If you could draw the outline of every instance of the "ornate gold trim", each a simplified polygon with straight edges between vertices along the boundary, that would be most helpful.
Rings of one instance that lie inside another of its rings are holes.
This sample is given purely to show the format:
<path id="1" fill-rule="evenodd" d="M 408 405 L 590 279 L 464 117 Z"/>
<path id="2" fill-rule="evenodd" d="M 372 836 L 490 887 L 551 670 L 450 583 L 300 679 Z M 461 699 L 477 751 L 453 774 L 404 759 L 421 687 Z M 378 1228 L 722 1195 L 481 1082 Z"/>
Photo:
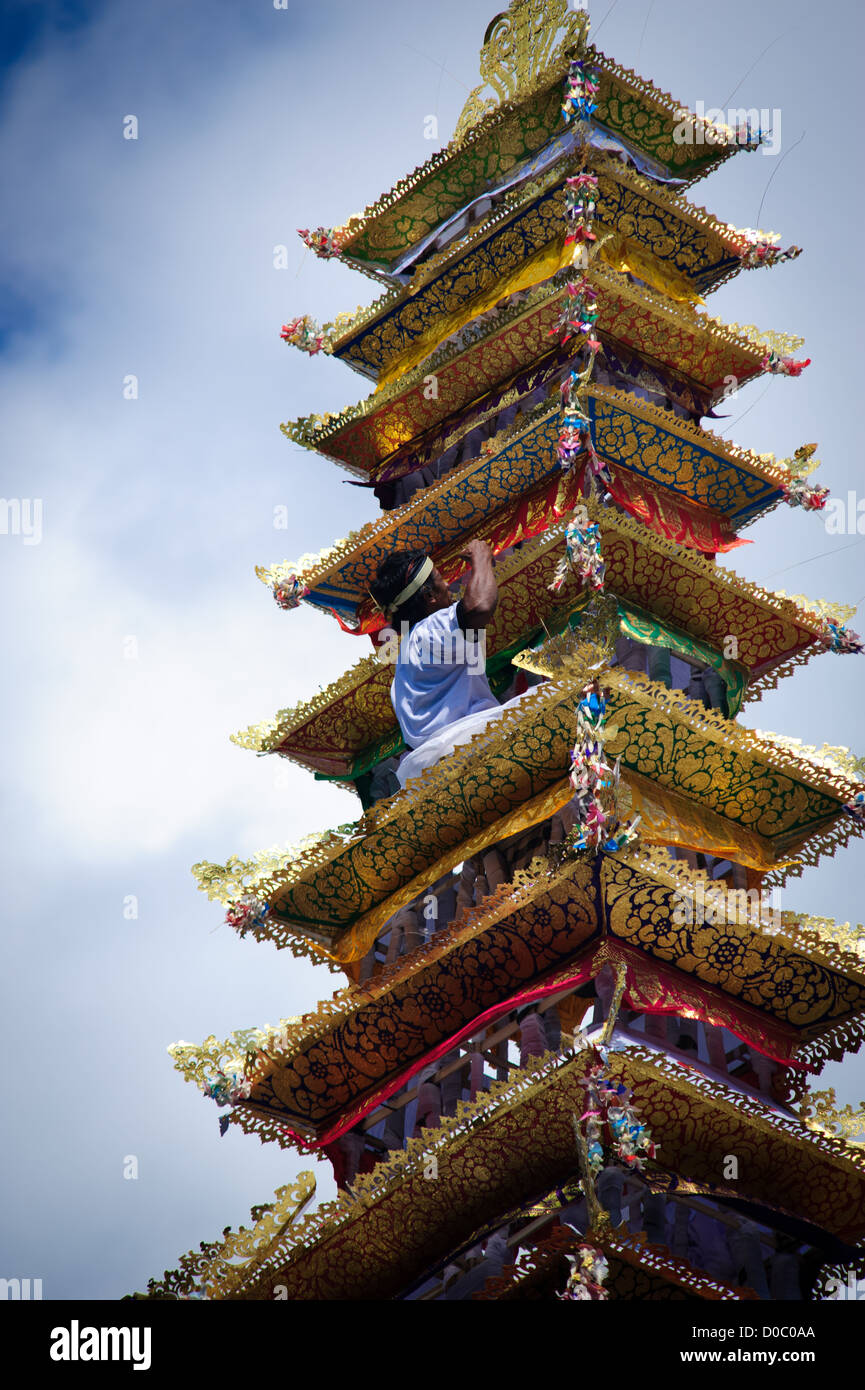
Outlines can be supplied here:
<path id="1" fill-rule="evenodd" d="M 760 700 L 764 694 L 777 688 L 780 681 L 793 673 L 799 667 L 807 664 L 813 656 L 824 653 L 827 649 L 822 642 L 816 641 L 800 649 L 791 657 L 780 663 L 762 671 L 760 675 L 750 680 L 743 695 L 743 704 Z"/>
<path id="2" fill-rule="evenodd" d="M 858 610 L 856 605 L 849 605 L 836 603 L 826 600 L 814 599 L 802 594 L 788 595 L 783 591 L 778 591 L 779 596 L 797 604 L 821 618 L 840 624 L 845 623 L 854 617 Z"/>
<path id="3" fill-rule="evenodd" d="M 834 1087 L 823 1091 L 810 1092 L 804 1097 L 798 1116 L 810 1130 L 825 1135 L 840 1138 L 853 1147 L 865 1151 L 865 1103 L 861 1102 L 855 1111 L 849 1103 L 839 1110 Z M 854 1135 L 862 1135 L 862 1139 L 853 1139 Z"/>
<path id="4" fill-rule="evenodd" d="M 756 729 L 755 733 L 768 742 L 784 749 L 817 767 L 824 768 L 845 778 L 850 782 L 865 780 L 865 757 L 855 755 L 847 746 L 834 746 L 824 742 L 820 748 L 805 744 L 799 739 L 767 731 Z"/>
<path id="5" fill-rule="evenodd" d="M 865 1174 L 865 1153 L 853 1148 L 835 1135 L 811 1129 L 801 1120 L 781 1114 L 774 1108 L 753 1096 L 731 1090 L 695 1069 L 685 1068 L 668 1055 L 651 1050 L 637 1044 L 610 1055 L 609 1064 L 611 1070 L 617 1070 L 617 1059 L 623 1059 L 618 1067 L 626 1073 L 634 1063 L 644 1063 L 651 1072 L 660 1072 L 672 1088 L 681 1094 L 693 1090 L 717 1102 L 739 1118 L 744 1116 L 763 1132 L 781 1132 L 800 1143 L 815 1145 L 825 1156 L 842 1160 Z"/>
<path id="6" fill-rule="evenodd" d="M 253 1208 L 251 1214 L 254 1224 L 251 1229 L 241 1226 L 236 1233 L 226 1228 L 221 1242 L 201 1243 L 200 1251 L 191 1251 L 180 1259 L 180 1270 L 166 1271 L 162 1281 L 150 1281 L 148 1296 L 155 1298 L 228 1298 L 267 1260 L 312 1200 L 316 1191 L 316 1180 L 313 1171 L 302 1171 L 291 1183 L 277 1189 L 273 1203 Z"/>
<path id="7" fill-rule="evenodd" d="M 526 696 L 519 706 L 504 710 L 497 721 L 396 794 L 375 804 L 353 825 L 308 838 L 296 851 L 264 851 L 246 863 L 233 856 L 225 865 L 197 864 L 192 871 L 208 897 L 230 903 L 250 893 L 271 900 L 316 872 L 366 835 L 406 816 L 414 803 L 435 797 L 437 788 L 452 783 L 477 756 L 509 745 L 515 725 L 526 723 L 572 697 L 573 691 L 581 688 L 591 667 L 591 650 L 577 648 L 564 654 L 555 677 Z M 660 709 L 674 722 L 708 741 L 751 756 L 758 762 L 846 805 L 859 787 L 825 766 L 807 762 L 692 700 L 680 691 L 671 691 L 643 675 L 614 668 L 605 672 L 604 681 L 611 692 L 654 711 Z M 492 842 L 552 814 L 570 795 L 566 779 L 551 786 L 527 806 L 517 807 L 502 819 L 486 825 L 437 863 L 438 874 Z M 798 863 L 814 862 L 827 844 L 843 844 L 860 826 L 850 817 L 804 834 L 800 831 L 779 837 L 772 845 L 779 855 L 796 846 Z M 351 924 L 351 938 L 383 923 L 400 904 L 422 889 L 431 869 L 429 865 Z M 288 916 L 280 916 L 277 909 L 271 922 L 251 932 L 276 941 L 296 930 Z M 609 737 L 609 750 L 615 755 L 619 732 Z"/>
<path id="8" fill-rule="evenodd" d="M 568 7 L 567 0 L 512 0 L 509 9 L 495 16 L 487 28 L 479 57 L 481 83 L 469 94 L 457 123 L 452 143 L 458 150 L 467 135 L 489 112 L 509 103 L 521 103 L 549 85 L 551 76 L 555 79 L 566 72 L 570 53 L 584 49 L 589 26 L 589 12 Z"/>
<path id="9" fill-rule="evenodd" d="M 551 870 L 543 860 L 515 876 L 407 956 L 389 966 L 366 985 L 349 985 L 317 1005 L 315 1010 L 300 1017 L 280 1020 L 279 1025 L 237 1031 L 221 1043 L 212 1035 L 199 1045 L 176 1043 L 168 1049 L 184 1079 L 206 1089 L 217 1073 L 243 1075 L 255 1085 L 286 1064 L 290 1059 L 363 1008 L 422 974 L 432 961 L 442 959 L 503 918 L 522 911 L 558 884 L 581 872 L 575 859 Z M 865 984 L 865 928 L 786 910 L 776 916 L 752 911 L 749 903 L 746 923 L 727 924 L 724 931 L 767 936 L 797 954 Z M 701 892 L 718 887 L 702 870 L 692 870 L 683 860 L 674 860 L 662 846 L 641 845 L 609 856 L 693 902 Z M 864 1019 L 845 1019 L 807 1041 L 805 1055 L 844 1056 L 853 1037 L 860 1038 L 865 1028 Z"/>
<path id="10" fill-rule="evenodd" d="M 804 1042 L 799 1051 L 799 1059 L 814 1067 L 816 1073 L 821 1072 L 826 1063 L 832 1061 L 842 1061 L 846 1055 L 858 1052 L 865 1037 L 865 1016 L 860 1015 L 840 1021 L 825 1031 L 818 1034 Z M 791 1088 L 790 1103 L 802 1103 L 807 1093 L 807 1079 L 804 1072 L 800 1078 L 801 1084 Z"/>

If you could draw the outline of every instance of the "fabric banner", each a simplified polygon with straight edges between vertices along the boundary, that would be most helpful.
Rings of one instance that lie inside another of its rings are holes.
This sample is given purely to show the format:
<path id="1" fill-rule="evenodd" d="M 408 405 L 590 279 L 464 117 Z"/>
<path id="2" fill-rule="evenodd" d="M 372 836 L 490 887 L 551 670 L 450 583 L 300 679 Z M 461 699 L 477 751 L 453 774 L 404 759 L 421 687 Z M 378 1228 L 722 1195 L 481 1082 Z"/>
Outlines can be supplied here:
<path id="1" fill-rule="evenodd" d="M 752 542 L 734 535 L 727 518 L 683 497 L 678 496 L 637 474 L 612 464 L 609 469 L 612 481 L 610 491 L 614 499 L 623 509 L 657 533 L 685 547 L 709 554 L 728 551 Z"/>
<path id="2" fill-rule="evenodd" d="M 705 303 L 688 277 L 644 248 L 633 238 L 625 236 L 595 219 L 593 226 L 599 237 L 599 255 L 614 270 L 632 275 L 653 289 L 680 303 L 699 304 Z"/>
<path id="3" fill-rule="evenodd" d="M 622 962 L 627 972 L 623 1001 L 626 1007 L 645 1014 L 666 1014 L 697 1020 L 718 1027 L 723 1027 L 773 1061 L 802 1070 L 815 1070 L 808 1064 L 796 1060 L 794 1054 L 801 1040 L 794 1029 L 738 1000 L 734 1000 L 668 964 L 606 938 L 606 951 L 611 964 Z"/>
<path id="4" fill-rule="evenodd" d="M 700 664 L 716 670 L 727 687 L 728 718 L 735 718 L 741 706 L 748 680 L 748 673 L 745 668 L 730 661 L 710 646 L 632 606 L 619 603 L 621 629 L 625 634 L 646 645 L 667 648 L 683 659 L 695 658 Z"/>
<path id="5" fill-rule="evenodd" d="M 546 281 L 573 263 L 577 246 L 563 238 L 537 250 L 509 272 L 499 277 L 485 290 L 451 312 L 437 317 L 433 326 L 419 336 L 383 368 L 378 378 L 376 392 L 416 367 L 455 334 L 508 297 Z M 612 270 L 635 276 L 652 289 L 678 303 L 695 304 L 704 302 L 686 276 L 644 248 L 636 241 L 596 221 L 594 225 L 598 233 L 598 255 Z"/>
<path id="6" fill-rule="evenodd" d="M 580 142 L 580 137 L 575 129 L 567 129 L 545 144 L 538 153 L 519 163 L 507 174 L 492 181 L 487 188 L 443 221 L 418 242 L 407 249 L 388 267 L 386 262 L 376 262 L 395 276 L 404 275 L 453 224 L 466 217 L 477 204 L 482 203 L 538 176 L 560 159 L 573 152 Z M 593 122 L 587 137 L 592 147 L 631 163 L 644 176 L 662 184 L 676 187 L 684 183 L 683 179 L 671 175 L 659 164 L 644 152 L 615 136 L 599 123 Z M 351 256 L 350 241 L 347 254 Z"/>

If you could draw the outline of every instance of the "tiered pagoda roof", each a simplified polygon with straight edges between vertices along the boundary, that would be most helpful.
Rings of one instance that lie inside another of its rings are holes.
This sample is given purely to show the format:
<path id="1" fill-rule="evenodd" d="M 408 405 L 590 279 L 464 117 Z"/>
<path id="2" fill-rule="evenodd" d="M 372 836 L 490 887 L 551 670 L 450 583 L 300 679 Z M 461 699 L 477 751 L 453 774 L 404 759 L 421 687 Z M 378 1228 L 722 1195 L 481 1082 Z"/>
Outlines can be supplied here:
<path id="1" fill-rule="evenodd" d="M 425 1272 L 561 1188 L 574 1171 L 572 1116 L 582 1103 L 582 1079 L 591 1054 L 578 1049 L 547 1057 L 444 1118 L 436 1130 L 413 1139 L 353 1185 L 352 1199 L 329 1202 L 297 1224 L 282 1219 L 281 1207 L 269 1210 L 251 1231 L 242 1230 L 196 1259 L 195 1276 L 168 1277 L 158 1292 L 169 1294 L 204 1282 L 209 1297 L 251 1299 L 277 1297 L 292 1300 L 394 1299 L 423 1280 Z M 610 1074 L 629 1087 L 665 1158 L 650 1184 L 663 1191 L 674 1174 L 683 1192 L 723 1195 L 717 1176 L 717 1155 L 732 1151 L 748 1155 L 742 1176 L 727 1189 L 732 1200 L 793 1217 L 798 1231 L 843 1252 L 862 1232 L 861 1212 L 865 1195 L 865 1158 L 832 1135 L 814 1131 L 765 1102 L 738 1094 L 655 1050 L 635 1045 L 609 1055 Z M 684 1272 L 669 1252 L 641 1251 L 624 1237 L 636 1265 L 664 1281 L 679 1283 Z M 718 1297 L 724 1287 L 695 1273 L 689 1286 L 699 1296 Z M 292 1211 L 297 1199 L 293 1190 L 281 1205 Z M 435 1159 L 436 1180 L 429 1181 L 429 1160 Z"/>
<path id="2" fill-rule="evenodd" d="M 306 556 L 257 570 L 261 581 L 270 585 L 289 574 L 303 574 L 308 604 L 335 611 L 350 623 L 368 597 L 368 587 L 379 562 L 390 548 L 421 546 L 435 554 L 438 567 L 451 579 L 459 572 L 447 568 L 447 552 L 469 533 L 488 539 L 496 551 L 537 534 L 573 507 L 575 482 L 563 479 L 555 455 L 560 419 L 558 403 L 546 399 L 484 443 L 479 455 L 453 467 L 441 480 L 317 556 Z M 587 391 L 597 450 L 609 467 L 617 499 L 655 531 L 698 551 L 713 554 L 736 546 L 735 531 L 777 506 L 790 475 L 784 465 L 741 448 L 628 393 L 603 386 L 591 386 Z"/>
<path id="3" fill-rule="evenodd" d="M 573 708 L 586 679 L 586 662 L 564 658 L 559 673 L 403 791 L 376 805 L 343 834 L 328 833 L 307 850 L 278 852 L 258 862 L 195 866 L 197 877 L 210 896 L 229 903 L 248 891 L 265 897 L 272 909 L 265 925 L 251 930 L 284 945 L 288 934 L 304 934 L 343 961 L 363 955 L 385 921 L 428 882 L 484 848 L 548 818 L 569 801 L 573 793 L 564 771 L 573 737 Z M 608 750 L 619 762 L 644 821 L 644 840 L 710 850 L 765 872 L 804 851 L 811 859 L 818 850 L 846 842 L 858 825 L 848 811 L 859 784 L 736 725 L 684 696 L 640 675 L 615 668 L 606 673 L 611 726 Z"/>
<path id="4" fill-rule="evenodd" d="M 791 1066 L 813 1069 L 855 1045 L 865 1026 L 865 932 L 789 912 L 775 914 L 762 902 L 740 915 L 735 893 L 718 921 L 701 921 L 700 905 L 716 884 L 660 851 L 643 848 L 603 857 L 597 872 L 582 860 L 552 868 L 538 860 L 408 956 L 399 959 L 363 984 L 351 985 L 310 1013 L 253 1038 L 175 1049 L 175 1057 L 188 1079 L 207 1086 L 233 1052 L 254 1050 L 253 1085 L 234 1113 L 240 1126 L 285 1146 L 311 1138 L 326 1144 L 382 1108 L 424 1066 L 528 1002 L 562 997 L 596 976 L 604 961 L 622 961 L 630 967 L 624 1004 L 639 1012 L 648 1005 L 664 1013 L 682 1012 L 728 1030 L 765 1055 Z M 690 904 L 689 921 L 680 918 L 682 903 Z"/>
<path id="5" fill-rule="evenodd" d="M 531 160 L 561 131 L 561 92 L 571 53 L 581 37 L 583 21 L 563 0 L 547 0 L 546 4 L 522 7 L 536 11 L 530 16 L 512 8 L 512 15 L 497 17 L 488 28 L 481 57 L 483 84 L 469 96 L 452 141 L 338 231 L 341 248 L 348 263 L 390 266 L 447 220 Z M 597 69 L 600 77 L 594 124 L 659 177 L 686 188 L 739 150 L 757 148 L 758 140 L 746 132 L 704 120 L 646 80 L 589 45 L 585 61 Z M 510 19 L 519 30 L 508 43 L 497 45 L 496 27 L 504 31 Z"/>
<path id="6" fill-rule="evenodd" d="M 567 272 L 562 272 L 528 290 L 523 298 L 495 308 L 478 328 L 478 338 L 466 345 L 458 335 L 432 347 L 420 361 L 361 403 L 334 416 L 311 417 L 283 426 L 286 436 L 343 464 L 356 477 L 373 478 L 377 466 L 389 461 L 408 445 L 423 444 L 425 435 L 461 410 L 500 407 L 505 390 L 519 398 L 544 358 L 552 369 L 558 362 L 550 338 L 556 333 L 567 294 Z M 718 402 L 734 381 L 739 387 L 762 374 L 767 344 L 627 280 L 619 272 L 600 270 L 595 272 L 599 297 L 600 341 L 613 350 L 637 352 L 642 360 L 671 370 L 683 386 L 695 385 L 711 403 Z M 436 392 L 430 390 L 429 376 L 436 377 Z"/>
<path id="7" fill-rule="evenodd" d="M 150 1296 L 317 1299 L 446 1298 L 449 1276 L 483 1300 L 562 1297 L 568 1259 L 594 1250 L 611 1298 L 751 1300 L 763 1280 L 762 1257 L 724 1278 L 624 1221 L 694 1220 L 753 1233 L 767 1261 L 791 1248 L 839 1269 L 865 1260 L 865 1163 L 855 1118 L 807 1097 L 808 1078 L 859 1045 L 865 1026 L 865 931 L 767 906 L 765 892 L 846 843 L 865 823 L 862 764 L 840 750 L 817 751 L 737 724 L 740 709 L 814 654 L 858 649 L 840 608 L 762 590 L 715 561 L 745 541 L 739 532 L 784 501 L 817 509 L 824 494 L 805 485 L 812 445 L 788 461 L 749 452 L 702 427 L 721 399 L 769 370 L 799 375 L 798 339 L 722 323 L 706 312 L 703 298 L 743 269 L 793 258 L 770 234 L 731 228 L 688 200 L 684 190 L 738 150 L 756 148 L 753 132 L 709 125 L 586 43 L 587 17 L 561 0 L 517 0 L 487 28 L 480 74 L 451 142 L 358 217 L 303 239 L 385 285 L 380 300 L 319 330 L 298 319 L 282 335 L 307 351 L 327 351 L 376 384 L 368 398 L 338 413 L 283 424 L 282 432 L 374 489 L 385 514 L 325 551 L 257 570 L 285 608 L 304 600 L 376 646 L 386 625 L 369 588 L 390 550 L 425 550 L 450 585 L 464 575 L 466 541 L 484 539 L 497 557 L 499 604 L 487 633 L 487 676 L 499 697 L 517 680 L 540 682 L 466 743 L 396 792 L 371 795 L 361 818 L 290 849 L 195 866 L 197 881 L 239 931 L 347 973 L 350 985 L 300 1018 L 172 1050 L 177 1066 L 250 1134 L 332 1160 L 341 1195 L 301 1220 L 315 1185 L 304 1175 L 237 1233 L 184 1259 Z M 324 691 L 233 737 L 244 748 L 289 758 L 316 776 L 355 787 L 405 749 L 390 699 L 391 666 L 373 653 Z M 604 687 L 603 753 L 614 761 L 626 833 L 594 848 L 552 835 L 574 801 L 574 713 L 596 677 Z M 646 1161 L 598 1156 L 580 1127 L 599 1075 L 653 1136 Z M 591 255 L 584 263 L 597 313 L 575 344 L 573 197 L 575 170 L 591 185 Z M 577 513 L 603 544 L 602 599 L 568 565 Z M 578 467 L 563 443 L 578 381 L 584 451 Z M 659 648 L 692 674 L 692 685 L 649 678 Z M 451 898 L 450 916 L 421 924 L 421 904 Z M 611 1171 L 625 1196 L 607 1210 L 598 1196 Z M 494 1237 L 522 1259 L 484 1263 Z M 719 889 L 746 895 L 713 915 Z M 734 1182 L 720 1169 L 731 1153 L 744 1157 Z"/>
<path id="8" fill-rule="evenodd" d="M 759 690 L 794 663 L 824 649 L 824 619 L 799 602 L 772 594 L 660 536 L 630 517 L 608 511 L 603 514 L 609 586 L 629 616 L 629 630 L 716 665 L 737 701 Z M 403 747 L 388 693 L 393 672 L 373 655 L 361 660 L 337 681 L 310 700 L 234 737 L 236 742 L 260 752 L 277 752 L 319 772 L 345 777 Z M 500 605 L 488 631 L 487 652 L 493 672 L 501 655 L 510 661 L 562 623 L 562 611 L 574 612 L 581 595 L 552 595 L 549 588 L 563 536 L 563 522 L 550 518 L 551 509 L 541 509 L 548 528 L 504 561 L 499 568 Z M 447 578 L 461 569 L 458 541 L 434 556 Z M 442 508 L 433 507 L 447 541 L 448 516 L 454 528 L 460 524 L 447 504 L 448 487 Z M 726 636 L 733 632 L 738 640 L 736 661 L 722 657 Z M 591 501 L 584 504 L 591 517 L 599 514 Z M 360 598 L 362 581 L 358 577 L 354 593 Z M 370 612 L 362 601 L 359 613 Z"/>

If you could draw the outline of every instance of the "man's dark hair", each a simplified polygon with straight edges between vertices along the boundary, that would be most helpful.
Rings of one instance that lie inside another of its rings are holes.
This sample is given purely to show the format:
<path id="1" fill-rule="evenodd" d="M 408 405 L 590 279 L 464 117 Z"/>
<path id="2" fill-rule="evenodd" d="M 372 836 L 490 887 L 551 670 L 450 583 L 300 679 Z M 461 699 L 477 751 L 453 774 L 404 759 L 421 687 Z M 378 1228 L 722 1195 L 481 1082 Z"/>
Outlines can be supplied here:
<path id="1" fill-rule="evenodd" d="M 390 552 L 379 564 L 376 579 L 369 585 L 372 596 L 382 609 L 387 609 L 397 595 L 408 585 L 419 566 L 427 557 L 425 551 L 413 549 Z M 427 604 L 433 593 L 434 581 L 431 574 L 421 588 L 388 617 L 399 623 L 406 621 L 410 627 L 427 615 Z"/>

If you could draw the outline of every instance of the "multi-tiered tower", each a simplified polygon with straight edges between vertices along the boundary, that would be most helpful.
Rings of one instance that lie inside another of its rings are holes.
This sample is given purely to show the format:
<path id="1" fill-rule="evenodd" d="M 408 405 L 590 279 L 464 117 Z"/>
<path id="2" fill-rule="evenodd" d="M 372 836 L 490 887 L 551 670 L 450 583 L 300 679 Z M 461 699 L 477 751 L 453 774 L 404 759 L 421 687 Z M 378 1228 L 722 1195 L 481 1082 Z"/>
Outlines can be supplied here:
<path id="1" fill-rule="evenodd" d="M 373 652 L 321 694 L 236 738 L 357 791 L 364 811 L 358 822 L 280 856 L 195 870 L 237 930 L 345 971 L 350 983 L 309 1016 L 173 1052 L 179 1068 L 226 1108 L 222 1119 L 287 1148 L 331 1157 L 341 1197 L 302 1217 L 312 1189 L 304 1174 L 237 1234 L 188 1257 L 150 1293 L 219 1298 L 806 1298 L 863 1258 L 865 1157 L 852 1140 L 859 1118 L 805 1092 L 809 1075 L 858 1046 L 865 1010 L 862 932 L 778 909 L 771 892 L 801 865 L 843 845 L 861 824 L 863 795 L 854 763 L 741 728 L 737 711 L 811 655 L 859 649 L 842 613 L 765 591 L 714 563 L 751 523 L 782 502 L 819 509 L 826 494 L 808 483 L 812 446 L 783 463 L 728 444 L 701 425 L 722 397 L 768 370 L 798 375 L 797 343 L 722 324 L 699 306 L 731 275 L 796 256 L 762 233 L 735 230 L 688 201 L 688 186 L 756 137 L 701 121 L 587 44 L 587 17 L 561 0 L 515 0 L 486 32 L 480 75 L 451 143 L 345 227 L 302 234 L 311 247 L 384 283 L 373 306 L 321 330 L 306 317 L 282 329 L 297 348 L 336 355 L 376 385 L 357 407 L 282 428 L 374 490 L 383 515 L 320 556 L 259 572 L 284 608 L 308 603 L 379 647 L 385 622 L 368 594 L 379 560 L 391 549 L 424 548 L 448 581 L 459 582 L 467 539 L 484 538 L 498 557 L 499 606 L 488 632 L 488 677 L 500 698 L 526 697 L 401 791 L 393 773 L 403 746 L 389 698 L 392 667 Z"/>

